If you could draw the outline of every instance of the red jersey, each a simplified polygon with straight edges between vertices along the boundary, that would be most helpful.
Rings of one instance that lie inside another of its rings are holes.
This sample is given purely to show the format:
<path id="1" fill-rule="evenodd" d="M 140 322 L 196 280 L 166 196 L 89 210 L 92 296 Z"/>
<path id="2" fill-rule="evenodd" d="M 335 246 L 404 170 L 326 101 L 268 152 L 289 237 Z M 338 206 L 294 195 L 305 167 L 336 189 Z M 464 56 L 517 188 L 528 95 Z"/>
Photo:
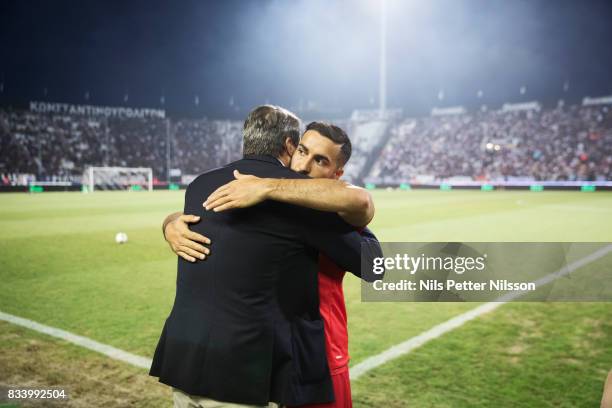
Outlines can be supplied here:
<path id="1" fill-rule="evenodd" d="M 349 355 L 348 352 L 348 338 L 347 317 L 342 282 L 346 272 L 340 268 L 325 255 L 319 254 L 319 271 L 318 275 L 319 283 L 319 292 L 320 312 L 324 324 L 324 328 L 326 343 L 326 350 L 329 368 L 332 375 L 348 370 Z"/>

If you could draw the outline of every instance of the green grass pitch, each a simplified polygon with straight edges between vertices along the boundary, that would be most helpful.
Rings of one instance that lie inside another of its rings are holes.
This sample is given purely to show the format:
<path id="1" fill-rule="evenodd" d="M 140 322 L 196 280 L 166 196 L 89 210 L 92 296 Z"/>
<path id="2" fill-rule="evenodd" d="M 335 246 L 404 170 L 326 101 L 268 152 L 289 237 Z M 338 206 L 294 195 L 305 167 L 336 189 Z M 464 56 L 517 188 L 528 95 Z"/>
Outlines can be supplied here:
<path id="1" fill-rule="evenodd" d="M 182 208 L 183 192 L 129 192 L 0 194 L 0 310 L 79 334 L 142 356 L 150 357 L 174 297 L 176 261 L 162 238 L 160 224 L 166 214 Z M 367 374 L 353 383 L 354 406 L 417 407 L 553 407 L 598 406 L 606 374 L 612 367 L 612 303 L 516 303 L 503 306 L 422 347 Z M 591 241 L 612 242 L 612 194 L 607 192 L 441 191 L 373 191 L 377 213 L 371 227 L 382 241 Z M 0 322 L 0 387 L 21 381 L 37 385 L 71 384 L 80 398 L 109 406 L 171 406 L 168 390 L 145 378 L 146 372 L 30 331 Z M 353 365 L 469 309 L 477 304 L 360 303 L 359 281 L 349 276 L 344 282 L 349 315 L 350 349 Z M 127 232 L 130 241 L 124 245 L 115 244 L 114 237 L 118 231 Z M 124 396 L 119 399 L 103 399 L 110 388 Z M 127 384 L 139 384 L 132 395 Z M 597 262 L 610 262 L 610 255 Z M 74 356 L 84 364 L 75 365 Z M 83 374 L 92 382 L 82 381 Z"/>

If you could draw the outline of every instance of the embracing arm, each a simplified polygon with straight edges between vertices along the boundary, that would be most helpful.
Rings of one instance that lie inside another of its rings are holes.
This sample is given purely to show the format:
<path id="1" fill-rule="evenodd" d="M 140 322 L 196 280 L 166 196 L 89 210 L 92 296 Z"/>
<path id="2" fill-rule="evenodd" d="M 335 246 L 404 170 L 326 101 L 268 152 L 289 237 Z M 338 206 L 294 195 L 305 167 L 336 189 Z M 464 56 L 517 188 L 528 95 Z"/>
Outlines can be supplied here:
<path id="1" fill-rule="evenodd" d="M 364 189 L 350 184 L 341 180 L 329 179 L 264 179 L 268 187 L 267 197 L 270 199 L 323 211 L 336 212 L 349 224 L 360 227 L 367 225 L 372 219 L 374 215 L 374 205 L 370 194 Z"/>
<path id="2" fill-rule="evenodd" d="M 219 188 L 208 197 L 204 204 L 207 210 L 222 211 L 234 208 L 242 208 L 251 206 L 267 199 L 288 203 L 322 211 L 336 212 L 349 224 L 360 227 L 367 225 L 374 216 L 374 205 L 370 194 L 364 189 L 349 184 L 341 180 L 327 179 L 278 179 L 260 178 L 249 175 L 243 175 L 236 171 L 234 171 L 235 180 Z"/>
<path id="3" fill-rule="evenodd" d="M 304 223 L 305 231 L 304 237 L 307 243 L 326 255 L 343 270 L 348 271 L 366 281 L 371 282 L 382 277 L 373 273 L 374 260 L 383 256 L 382 248 L 377 238 L 367 227 L 358 232 L 339 218 L 336 214 L 328 213 L 313 214 L 301 218 L 308 220 Z"/>
<path id="4" fill-rule="evenodd" d="M 182 215 L 184 215 L 180 212 L 176 212 L 168 215 L 164 220 L 162 224 L 162 230 L 164 237 L 165 239 L 166 237 L 166 229 L 169 224 L 177 219 Z"/>
<path id="5" fill-rule="evenodd" d="M 164 238 L 168 243 L 173 252 L 184 259 L 190 262 L 195 262 L 197 259 L 204 260 L 206 256 L 210 254 L 210 250 L 201 244 L 211 244 L 210 239 L 189 229 L 189 224 L 198 222 L 200 217 L 193 215 L 184 214 L 180 212 L 176 212 L 167 216 L 163 221 L 162 228 Z"/>

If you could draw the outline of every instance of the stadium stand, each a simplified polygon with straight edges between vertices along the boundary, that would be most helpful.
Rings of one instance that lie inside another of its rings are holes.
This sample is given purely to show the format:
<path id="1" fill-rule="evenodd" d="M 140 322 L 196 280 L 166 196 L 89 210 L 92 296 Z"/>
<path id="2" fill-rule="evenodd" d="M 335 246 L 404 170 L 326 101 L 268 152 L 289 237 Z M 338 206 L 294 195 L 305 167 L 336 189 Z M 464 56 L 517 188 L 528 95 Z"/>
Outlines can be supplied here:
<path id="1" fill-rule="evenodd" d="M 457 115 L 445 115 L 411 119 L 396 116 L 384 119 L 356 117 L 335 122 L 347 130 L 353 141 L 353 155 L 345 174 L 348 180 L 387 184 L 437 182 L 456 179 L 484 181 L 497 180 L 584 180 L 595 181 L 612 180 L 612 110 L 610 105 L 580 106 L 576 105 L 545 110 L 499 111 L 482 111 Z M 236 121 L 149 118 L 145 119 L 75 116 L 0 109 L 0 180 L 3 185 L 27 185 L 28 181 L 80 181 L 84 169 L 90 165 L 102 166 L 152 167 L 156 179 L 166 180 L 169 154 L 170 167 L 180 169 L 183 174 L 195 175 L 237 159 L 241 156 L 242 124 Z"/>
<path id="2" fill-rule="evenodd" d="M 381 144 L 384 140 L 386 134 L 388 122 L 383 120 L 374 119 L 370 121 L 350 121 L 348 127 L 347 131 L 351 139 L 353 151 L 352 156 L 345 170 L 345 178 L 353 182 L 358 182 L 364 176 L 368 169 L 368 160 Z"/>
<path id="3" fill-rule="evenodd" d="M 219 167 L 240 158 L 242 150 L 242 122 L 199 120 L 181 120 L 176 122 L 174 136 L 175 165 L 188 174 L 199 174 L 209 169 Z"/>
<path id="4" fill-rule="evenodd" d="M 181 169 L 184 174 L 197 174 L 232 161 L 241 156 L 242 138 L 242 122 L 198 120 L 181 120 L 174 122 L 165 119 L 153 118 L 140 119 L 130 118 L 104 118 L 43 114 L 24 111 L 14 111 L 0 110 L 0 174 L 3 185 L 27 185 L 28 181 L 69 181 L 80 182 L 84 170 L 89 166 L 108 166 L 151 167 L 156 178 L 165 180 L 167 172 L 167 141 L 171 139 L 170 160 L 171 167 Z"/>
<path id="5" fill-rule="evenodd" d="M 612 111 L 609 106 L 572 106 L 548 110 L 513 111 L 509 112 L 494 111 L 460 115 L 440 116 L 405 120 L 390 129 L 392 136 L 367 177 L 368 182 L 389 183 L 442 181 L 454 178 L 467 178 L 473 180 L 499 180 L 520 179 L 543 180 L 612 180 Z"/>

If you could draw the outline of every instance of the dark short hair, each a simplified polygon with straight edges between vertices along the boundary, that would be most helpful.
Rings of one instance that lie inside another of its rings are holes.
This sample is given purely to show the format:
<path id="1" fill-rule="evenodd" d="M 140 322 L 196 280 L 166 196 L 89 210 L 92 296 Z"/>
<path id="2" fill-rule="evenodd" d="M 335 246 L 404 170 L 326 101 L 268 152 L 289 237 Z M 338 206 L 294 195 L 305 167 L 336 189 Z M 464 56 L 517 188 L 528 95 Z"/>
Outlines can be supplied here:
<path id="1" fill-rule="evenodd" d="M 340 166 L 344 166 L 350 158 L 352 153 L 352 147 L 350 139 L 344 130 L 337 126 L 328 123 L 315 121 L 310 123 L 306 127 L 306 131 L 313 130 L 317 132 L 321 135 L 328 138 L 336 144 L 341 144 L 340 159 Z"/>
<path id="2" fill-rule="evenodd" d="M 244 122 L 243 133 L 243 154 L 260 155 L 270 155 L 277 157 L 281 154 L 284 148 L 286 138 L 289 137 L 296 147 L 298 145 L 300 132 L 300 120 L 296 115 L 281 107 L 272 105 L 263 105 L 257 107 L 251 111 Z"/>

